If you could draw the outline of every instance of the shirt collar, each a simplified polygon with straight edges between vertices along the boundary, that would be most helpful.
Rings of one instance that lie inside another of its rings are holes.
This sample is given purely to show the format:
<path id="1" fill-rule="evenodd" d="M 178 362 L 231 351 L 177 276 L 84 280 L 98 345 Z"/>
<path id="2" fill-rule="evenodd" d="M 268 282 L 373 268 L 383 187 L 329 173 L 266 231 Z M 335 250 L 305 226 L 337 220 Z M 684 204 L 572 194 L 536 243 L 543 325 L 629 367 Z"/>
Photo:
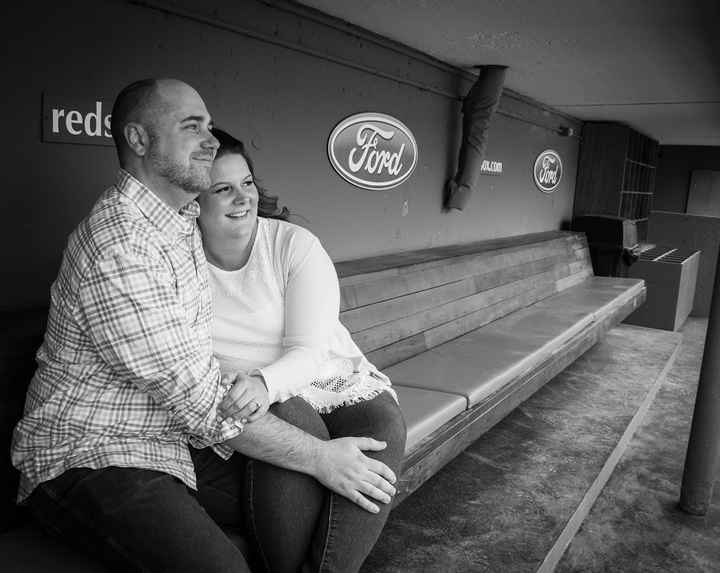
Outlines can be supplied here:
<path id="1" fill-rule="evenodd" d="M 124 169 L 119 169 L 116 185 L 118 190 L 134 203 L 150 222 L 171 240 L 181 239 L 193 234 L 195 229 L 195 221 L 200 212 L 199 204 L 194 199 L 176 211 L 171 208 L 148 188 Z"/>

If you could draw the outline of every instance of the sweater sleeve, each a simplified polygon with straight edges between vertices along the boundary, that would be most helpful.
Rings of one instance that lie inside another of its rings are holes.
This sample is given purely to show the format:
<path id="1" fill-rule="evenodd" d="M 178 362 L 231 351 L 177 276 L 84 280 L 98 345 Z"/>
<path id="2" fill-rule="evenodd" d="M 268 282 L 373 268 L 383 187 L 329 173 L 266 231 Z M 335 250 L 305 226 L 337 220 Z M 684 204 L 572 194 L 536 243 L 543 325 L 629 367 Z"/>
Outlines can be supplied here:
<path id="1" fill-rule="evenodd" d="M 282 342 L 284 353 L 274 362 L 259 369 L 267 386 L 271 403 L 285 400 L 310 383 L 328 354 L 328 340 L 338 320 L 340 295 L 338 280 L 334 265 L 317 238 L 308 233 L 303 237 L 294 237 L 303 240 L 290 241 L 285 258 L 288 266 L 284 299 L 284 318 L 285 324 Z"/>

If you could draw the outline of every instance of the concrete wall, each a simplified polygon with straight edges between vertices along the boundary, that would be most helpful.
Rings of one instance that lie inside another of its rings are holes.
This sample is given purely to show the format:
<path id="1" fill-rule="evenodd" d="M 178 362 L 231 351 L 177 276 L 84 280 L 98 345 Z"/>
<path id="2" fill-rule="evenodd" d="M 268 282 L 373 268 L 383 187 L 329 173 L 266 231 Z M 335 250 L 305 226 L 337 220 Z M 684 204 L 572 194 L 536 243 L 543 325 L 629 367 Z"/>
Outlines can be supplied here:
<path id="1" fill-rule="evenodd" d="M 8 23 L 11 30 L 2 63 L 14 87 L 5 91 L 6 110 L 4 223 L 0 228 L 4 275 L 0 305 L 8 309 L 47 304 L 49 284 L 54 280 L 67 235 L 87 212 L 100 192 L 115 180 L 116 160 L 113 147 L 41 142 L 41 98 L 43 93 L 112 100 L 121 87 L 139 78 L 156 76 L 181 78 L 199 90 L 217 124 L 249 142 L 260 179 L 296 216 L 295 220 L 316 232 L 334 260 L 557 229 L 571 217 L 579 140 L 561 137 L 552 131 L 562 124 L 579 129 L 579 123 L 512 94 L 504 96 L 491 128 L 486 158 L 503 162 L 502 176 L 483 176 L 467 208 L 460 215 L 442 212 L 442 187 L 454 172 L 460 135 L 460 101 L 469 88 L 473 77 L 415 52 L 372 37 L 343 24 L 284 2 L 225 1 L 158 3 L 88 0 L 56 5 L 14 4 Z M 397 117 L 413 131 L 419 147 L 419 163 L 412 177 L 396 189 L 377 193 L 350 186 L 333 171 L 326 156 L 327 135 L 342 118 L 361 111 L 378 111 Z M 553 194 L 542 194 L 532 183 L 534 157 L 548 147 L 557 150 L 566 168 L 560 186 Z"/>
<path id="2" fill-rule="evenodd" d="M 685 213 L 692 170 L 720 170 L 720 148 L 705 146 L 661 146 L 653 202 L 653 208 L 657 210 Z"/>

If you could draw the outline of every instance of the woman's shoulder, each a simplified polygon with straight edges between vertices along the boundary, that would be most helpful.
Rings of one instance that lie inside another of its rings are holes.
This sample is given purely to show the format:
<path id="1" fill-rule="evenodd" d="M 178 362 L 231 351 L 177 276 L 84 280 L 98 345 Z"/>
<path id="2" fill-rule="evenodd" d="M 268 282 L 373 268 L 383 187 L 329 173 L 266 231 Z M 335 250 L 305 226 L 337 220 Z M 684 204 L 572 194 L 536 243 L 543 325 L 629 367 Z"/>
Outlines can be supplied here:
<path id="1" fill-rule="evenodd" d="M 283 220 L 267 218 L 262 220 L 266 228 L 266 232 L 269 239 L 274 243 L 277 248 L 284 248 L 309 247 L 320 240 L 309 230 L 299 225 Z"/>
<path id="2" fill-rule="evenodd" d="M 262 219 L 265 227 L 265 234 L 274 258 L 293 266 L 306 259 L 310 252 L 322 247 L 317 237 L 309 230 L 299 225 L 278 219 Z"/>

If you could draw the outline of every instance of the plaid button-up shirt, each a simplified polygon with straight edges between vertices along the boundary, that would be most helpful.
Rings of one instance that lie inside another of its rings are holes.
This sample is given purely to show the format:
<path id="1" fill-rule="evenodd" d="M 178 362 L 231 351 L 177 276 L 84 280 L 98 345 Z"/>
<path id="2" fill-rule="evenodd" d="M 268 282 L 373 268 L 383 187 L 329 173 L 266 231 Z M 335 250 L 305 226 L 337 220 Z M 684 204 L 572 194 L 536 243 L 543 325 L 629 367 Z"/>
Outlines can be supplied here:
<path id="1" fill-rule="evenodd" d="M 194 201 L 176 212 L 125 171 L 120 171 L 117 184 L 106 191 L 69 239 L 58 276 L 51 289 L 51 302 L 45 339 L 37 354 L 38 368 L 28 388 L 24 416 L 15 429 L 12 450 L 13 464 L 22 472 L 18 500 L 26 498 L 36 486 L 74 467 L 100 468 L 110 466 L 136 467 L 166 472 L 195 489 L 195 475 L 188 446 L 203 447 L 211 445 L 225 458 L 233 451 L 222 442 L 239 434 L 237 427 L 220 419 L 215 411 L 226 390 L 221 381 L 218 364 L 212 356 L 211 335 L 212 310 L 206 265 L 196 221 L 200 206 Z"/>

